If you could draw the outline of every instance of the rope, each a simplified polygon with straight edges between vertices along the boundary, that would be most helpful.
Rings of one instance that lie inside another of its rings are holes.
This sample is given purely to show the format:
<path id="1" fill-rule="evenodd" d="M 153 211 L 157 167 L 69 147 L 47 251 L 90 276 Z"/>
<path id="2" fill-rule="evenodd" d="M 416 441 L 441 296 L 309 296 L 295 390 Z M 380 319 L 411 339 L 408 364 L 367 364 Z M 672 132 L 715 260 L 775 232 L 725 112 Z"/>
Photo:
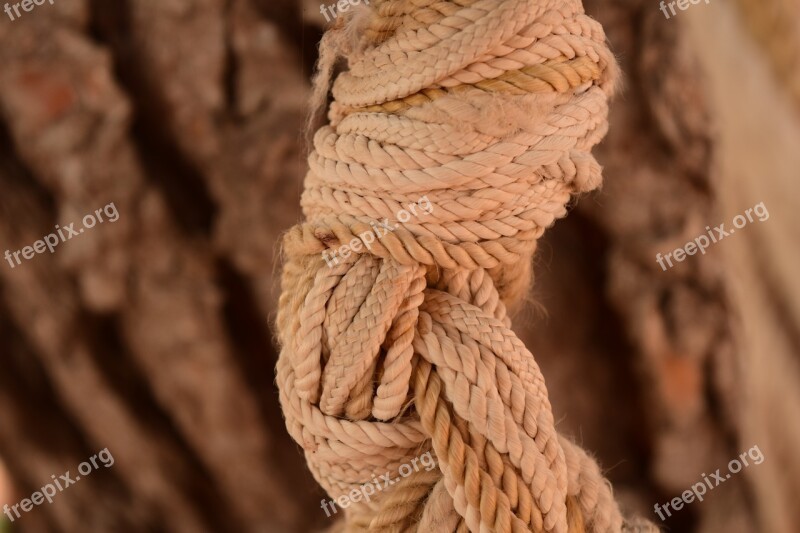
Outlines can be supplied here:
<path id="1" fill-rule="evenodd" d="M 564 214 L 572 196 L 600 186 L 600 167 L 589 152 L 607 132 L 607 103 L 617 79 L 617 67 L 599 24 L 584 14 L 579 0 L 373 0 L 370 6 L 352 10 L 323 37 L 313 105 L 324 103 L 338 56 L 346 56 L 348 67 L 335 78 L 328 124 L 316 130 L 301 202 L 306 220 L 287 232 L 278 325 L 281 352 L 276 375 L 289 434 L 301 445 L 313 475 L 335 501 L 389 471 L 398 482 L 369 500 L 350 503 L 335 531 L 417 531 L 582 532 L 657 531 L 650 524 L 626 524 L 596 463 L 572 442 L 557 433 L 542 374 L 533 357 L 513 331 L 508 312 L 521 302 L 531 283 L 531 264 L 538 237 Z M 418 469 L 403 477 L 396 474 L 426 452 L 437 458 L 435 470 Z M 425 199 L 425 210 L 403 220 L 398 212 Z"/>

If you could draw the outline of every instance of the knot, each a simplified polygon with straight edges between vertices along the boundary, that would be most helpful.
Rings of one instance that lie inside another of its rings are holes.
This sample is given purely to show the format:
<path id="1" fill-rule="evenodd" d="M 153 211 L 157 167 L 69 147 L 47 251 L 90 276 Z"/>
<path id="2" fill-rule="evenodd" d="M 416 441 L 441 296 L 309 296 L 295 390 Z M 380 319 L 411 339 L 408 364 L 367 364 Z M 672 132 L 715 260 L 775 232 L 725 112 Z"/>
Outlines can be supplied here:
<path id="1" fill-rule="evenodd" d="M 346 48 L 349 68 L 335 80 L 329 124 L 316 131 L 301 202 L 307 221 L 290 232 L 285 245 L 289 257 L 335 250 L 356 240 L 362 242 L 346 251 L 391 258 L 403 265 L 421 264 L 433 268 L 490 268 L 505 298 L 511 297 L 500 272 L 509 267 L 521 281 L 508 288 L 521 290 L 529 281 L 528 264 L 543 230 L 565 215 L 570 196 L 599 187 L 602 170 L 589 151 L 606 133 L 607 100 L 613 90 L 617 68 L 599 24 L 584 14 L 579 1 L 497 0 L 438 2 L 416 0 L 378 3 L 352 12 L 349 26 L 344 19 L 324 39 L 320 50 L 329 71 L 336 55 Z M 397 215 L 423 198 L 430 208 L 425 215 L 403 220 Z M 373 239 L 373 227 L 381 223 L 396 229 L 381 239 Z M 317 78 L 317 93 L 326 95 L 329 73 Z"/>
<path id="2" fill-rule="evenodd" d="M 335 80 L 328 124 L 316 130 L 301 202 L 306 221 L 287 232 L 278 328 L 282 349 L 278 365 L 278 385 L 288 430 L 304 450 L 311 472 L 334 500 L 357 493 L 380 477 L 397 481 L 384 491 L 345 506 L 345 531 L 622 531 L 624 524 L 609 487 L 592 458 L 557 433 L 543 377 L 533 357 L 513 331 L 508 312 L 528 291 L 537 238 L 562 215 L 572 196 L 600 186 L 600 167 L 589 151 L 606 134 L 608 98 L 613 91 L 617 70 L 600 25 L 585 15 L 578 0 L 373 0 L 372 6 L 352 10 L 323 40 L 315 95 L 326 95 L 335 57 L 344 52 L 348 67 Z M 408 465 L 424 454 L 437 458 L 435 470 L 411 470 Z"/>

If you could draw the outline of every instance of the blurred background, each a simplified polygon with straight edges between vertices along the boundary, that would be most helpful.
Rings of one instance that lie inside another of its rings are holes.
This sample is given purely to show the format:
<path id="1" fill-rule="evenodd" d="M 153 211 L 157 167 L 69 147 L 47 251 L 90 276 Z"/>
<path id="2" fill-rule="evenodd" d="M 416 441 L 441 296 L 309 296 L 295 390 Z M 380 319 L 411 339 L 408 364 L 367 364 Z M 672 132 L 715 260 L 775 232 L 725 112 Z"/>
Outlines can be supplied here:
<path id="1" fill-rule="evenodd" d="M 102 468 L 13 522 L 0 514 L 0 532 L 306 532 L 332 526 L 319 504 L 324 495 L 310 476 L 299 449 L 285 431 L 273 378 L 277 352 L 273 337 L 281 234 L 300 220 L 299 199 L 305 167 L 303 124 L 317 44 L 327 23 L 316 0 L 53 0 L 14 17 L 0 12 L 0 253 L 15 252 L 113 202 L 120 216 L 23 263 L 0 262 L 0 505 L 14 505 L 106 447 L 116 460 L 112 468 Z M 596 154 L 606 170 L 602 191 L 581 198 L 569 215 L 546 234 L 535 262 L 536 280 L 527 309 L 516 316 L 513 325 L 542 366 L 559 427 L 597 457 L 624 505 L 674 532 L 789 533 L 800 531 L 800 251 L 800 0 L 709 0 L 665 16 L 656 0 L 585 0 L 586 11 L 601 22 L 625 73 L 625 88 L 612 106 L 610 132 Z M 765 458 L 661 523 L 653 510 L 756 445 Z M 664 272 L 654 259 L 763 202 L 770 215 Z"/>

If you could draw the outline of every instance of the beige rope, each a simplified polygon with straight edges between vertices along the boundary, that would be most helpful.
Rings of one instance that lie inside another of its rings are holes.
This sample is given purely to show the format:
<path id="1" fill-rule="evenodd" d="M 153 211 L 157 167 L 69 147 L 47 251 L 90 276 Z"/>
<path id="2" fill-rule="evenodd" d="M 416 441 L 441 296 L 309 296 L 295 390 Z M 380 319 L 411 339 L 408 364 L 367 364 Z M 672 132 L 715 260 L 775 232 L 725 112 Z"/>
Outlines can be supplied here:
<path id="1" fill-rule="evenodd" d="M 301 203 L 307 220 L 287 232 L 278 328 L 282 350 L 278 366 L 278 386 L 289 432 L 304 449 L 311 472 L 334 500 L 390 471 L 399 482 L 367 501 L 351 503 L 336 531 L 395 531 L 604 532 L 656 530 L 651 524 L 626 525 L 597 464 L 573 443 L 557 434 L 543 377 L 532 355 L 513 332 L 507 308 L 517 306 L 529 288 L 531 259 L 542 231 L 563 215 L 572 196 L 600 185 L 600 167 L 589 152 L 607 131 L 607 102 L 614 88 L 618 69 L 599 25 L 585 14 L 578 0 L 374 0 L 368 8 L 352 11 L 323 37 L 314 98 L 324 100 L 337 56 L 345 55 L 348 67 L 335 79 L 328 123 L 316 132 Z M 437 457 L 437 469 L 415 471 L 400 479 L 401 467 L 428 451 Z M 425 197 L 430 209 L 400 223 L 398 212 Z M 387 221 L 396 228 L 377 239 L 373 226 Z M 351 250 L 332 261 L 320 257 L 345 245 Z"/>

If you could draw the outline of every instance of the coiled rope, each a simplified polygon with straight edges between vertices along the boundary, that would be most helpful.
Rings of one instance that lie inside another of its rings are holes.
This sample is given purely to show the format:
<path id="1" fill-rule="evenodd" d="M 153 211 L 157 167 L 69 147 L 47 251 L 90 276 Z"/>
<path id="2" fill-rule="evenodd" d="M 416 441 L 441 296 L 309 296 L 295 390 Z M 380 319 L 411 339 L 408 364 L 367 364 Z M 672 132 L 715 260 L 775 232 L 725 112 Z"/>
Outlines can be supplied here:
<path id="1" fill-rule="evenodd" d="M 307 220 L 287 232 L 278 325 L 281 350 L 277 379 L 288 430 L 303 449 L 313 475 L 334 500 L 398 469 L 428 451 L 436 455 L 437 469 L 416 471 L 370 500 L 350 504 L 339 527 L 346 531 L 496 531 L 591 532 L 646 531 L 652 526 L 626 524 L 596 463 L 580 448 L 557 433 L 542 374 L 533 357 L 512 330 L 508 309 L 519 303 L 530 286 L 532 256 L 542 232 L 564 214 L 571 196 L 598 187 L 602 170 L 589 152 L 607 130 L 607 103 L 617 77 L 617 67 L 599 24 L 584 14 L 578 0 L 373 0 L 369 7 L 353 11 L 322 39 L 316 98 L 324 98 L 336 57 L 345 55 L 348 68 L 335 79 L 328 124 L 316 131 L 301 203 Z M 398 213 L 425 196 L 431 213 L 400 222 Z M 373 226 L 387 219 L 396 229 L 374 240 Z M 345 245 L 351 250 L 326 261 L 321 255 Z"/>

